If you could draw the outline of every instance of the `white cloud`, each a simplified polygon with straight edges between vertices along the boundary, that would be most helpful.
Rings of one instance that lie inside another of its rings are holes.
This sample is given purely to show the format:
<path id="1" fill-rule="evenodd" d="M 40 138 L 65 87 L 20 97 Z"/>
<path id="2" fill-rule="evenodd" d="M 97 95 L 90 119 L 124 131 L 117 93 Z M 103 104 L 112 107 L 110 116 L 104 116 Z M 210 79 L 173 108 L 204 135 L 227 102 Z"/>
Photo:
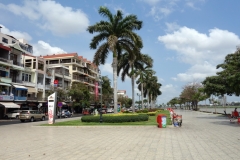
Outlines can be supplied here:
<path id="1" fill-rule="evenodd" d="M 0 25 L 2 28 L 1 27 L 1 32 L 5 34 L 10 35 L 16 38 L 17 39 L 24 39 L 28 41 L 32 40 L 32 38 L 29 34 L 25 32 L 15 31 L 11 31 L 3 25 L 1 23 Z"/>
<path id="2" fill-rule="evenodd" d="M 168 32 L 172 32 L 179 29 L 180 28 L 181 28 L 177 23 L 173 22 L 174 23 L 165 23 L 167 27 L 166 31 Z"/>
<path id="3" fill-rule="evenodd" d="M 240 40 L 238 36 L 235 34 L 226 30 L 221 30 L 217 28 L 216 28 L 209 30 L 209 35 L 202 33 L 200 33 L 194 29 L 192 29 L 187 27 L 183 27 L 178 30 L 173 32 L 174 33 L 167 34 L 163 36 L 159 36 L 158 39 L 160 42 L 164 43 L 165 47 L 169 49 L 174 50 L 178 53 L 180 60 L 186 63 L 192 64 L 192 65 L 200 63 L 207 61 L 214 65 L 223 61 L 225 56 L 230 53 L 231 53 L 236 50 L 236 45 L 240 44 Z"/>
<path id="4" fill-rule="evenodd" d="M 172 99 L 172 98 L 177 97 L 178 97 L 180 93 L 179 94 L 180 89 L 178 89 L 178 86 L 175 86 L 171 84 L 165 84 L 167 85 L 163 85 L 160 89 L 162 93 L 162 95 L 158 96 L 157 100 L 158 104 L 166 103 Z"/>
<path id="5" fill-rule="evenodd" d="M 37 44 L 33 44 L 33 52 L 35 56 L 45 55 L 50 54 L 57 54 L 68 53 L 62 49 L 58 47 L 54 47 L 49 44 L 45 42 L 40 40 Z"/>
<path id="6" fill-rule="evenodd" d="M 31 20 L 36 21 L 36 22 L 40 28 L 47 30 L 49 30 L 56 35 L 62 36 L 70 34 L 75 34 L 83 32 L 85 32 L 89 24 L 89 21 L 87 15 L 79 9 L 78 10 L 74 10 L 70 7 L 65 7 L 58 3 L 54 1 L 45 1 L 41 0 L 35 1 L 25 0 L 23 6 L 18 5 L 14 4 L 10 4 L 6 5 L 0 4 L 0 8 L 9 10 L 9 11 L 14 13 L 14 14 L 23 16 L 28 18 Z"/>
<path id="7" fill-rule="evenodd" d="M 102 72 L 106 72 L 112 74 L 113 74 L 113 71 L 111 63 L 105 63 L 105 64 L 101 66 L 101 70 Z"/>
<path id="8" fill-rule="evenodd" d="M 162 0 L 142 0 L 145 2 L 149 4 L 150 5 L 155 5 Z"/>
<path id="9" fill-rule="evenodd" d="M 217 71 L 216 69 L 216 65 L 222 63 L 226 55 L 235 51 L 238 44 L 240 44 L 240 38 L 235 34 L 226 30 L 222 30 L 217 28 L 211 29 L 209 30 L 209 34 L 200 33 L 194 29 L 189 28 L 185 27 L 181 27 L 180 29 L 171 33 L 158 37 L 158 40 L 164 44 L 166 48 L 173 50 L 177 52 L 178 58 L 181 61 L 191 65 L 191 67 L 185 72 L 177 74 L 176 77 L 171 78 L 176 81 L 191 82 L 196 80 L 201 81 L 205 79 L 205 77 L 215 75 Z"/>

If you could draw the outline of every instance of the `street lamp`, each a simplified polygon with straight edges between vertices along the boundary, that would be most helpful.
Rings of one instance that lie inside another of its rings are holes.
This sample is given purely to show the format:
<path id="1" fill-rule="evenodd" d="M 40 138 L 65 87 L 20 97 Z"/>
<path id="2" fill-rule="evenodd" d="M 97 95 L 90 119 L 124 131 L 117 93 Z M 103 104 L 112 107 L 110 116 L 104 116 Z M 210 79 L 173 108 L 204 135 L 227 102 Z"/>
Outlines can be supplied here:
<path id="1" fill-rule="evenodd" d="M 137 96 L 139 96 L 139 110 L 140 108 L 140 98 L 141 94 L 139 93 L 137 93 Z"/>
<path id="2" fill-rule="evenodd" d="M 102 123 L 103 122 L 102 117 L 102 83 L 103 83 L 100 70 L 99 71 L 99 75 L 100 73 L 99 77 L 100 91 L 101 96 L 100 103 L 101 107 L 100 108 L 100 118 L 99 122 Z"/>

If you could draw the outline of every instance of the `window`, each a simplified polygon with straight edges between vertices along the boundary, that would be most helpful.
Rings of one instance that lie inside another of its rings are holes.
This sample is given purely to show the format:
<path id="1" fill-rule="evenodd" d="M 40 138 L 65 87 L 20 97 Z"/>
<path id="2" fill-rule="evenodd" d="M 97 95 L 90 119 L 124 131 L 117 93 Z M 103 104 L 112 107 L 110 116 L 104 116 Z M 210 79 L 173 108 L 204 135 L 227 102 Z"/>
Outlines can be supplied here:
<path id="1" fill-rule="evenodd" d="M 8 39 L 7 39 L 3 37 L 2 38 L 2 42 L 9 44 L 8 43 Z"/>
<path id="2" fill-rule="evenodd" d="M 12 40 L 12 44 L 13 44 L 17 41 L 14 40 Z"/>
<path id="3" fill-rule="evenodd" d="M 26 97 L 27 95 L 27 90 L 22 90 L 20 93 L 21 98 L 22 97 Z"/>
<path id="4" fill-rule="evenodd" d="M 31 74 L 27 73 L 22 73 L 22 81 L 31 82 Z"/>

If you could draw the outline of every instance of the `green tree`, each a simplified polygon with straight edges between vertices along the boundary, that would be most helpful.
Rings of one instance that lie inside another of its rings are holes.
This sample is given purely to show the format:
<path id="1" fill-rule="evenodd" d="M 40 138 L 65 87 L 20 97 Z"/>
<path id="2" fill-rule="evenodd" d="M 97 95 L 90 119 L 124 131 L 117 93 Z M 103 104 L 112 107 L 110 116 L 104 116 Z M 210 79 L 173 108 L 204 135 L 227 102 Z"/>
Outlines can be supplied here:
<path id="1" fill-rule="evenodd" d="M 155 75 L 155 71 L 153 71 L 151 67 L 153 66 L 151 65 L 149 66 L 144 67 L 144 69 L 139 69 L 136 74 L 139 76 L 138 80 L 135 82 L 138 84 L 138 88 L 141 92 L 141 97 L 142 105 L 143 107 L 143 99 L 144 95 L 143 90 L 145 85 L 146 87 L 146 83 L 148 80 L 149 76 L 153 75 L 154 73 Z M 152 62 L 151 60 L 147 58 L 148 60 Z"/>
<path id="2" fill-rule="evenodd" d="M 140 30 L 142 26 L 142 21 L 138 20 L 136 15 L 131 14 L 124 17 L 122 11 L 118 10 L 114 16 L 107 7 L 100 7 L 98 11 L 103 17 L 107 18 L 107 22 L 102 20 L 93 25 L 88 27 L 87 31 L 92 34 L 95 33 L 100 33 L 94 36 L 90 44 L 90 49 L 97 49 L 96 53 L 95 53 L 93 61 L 97 66 L 101 64 L 105 64 L 105 62 L 108 56 L 110 51 L 113 53 L 113 61 L 112 65 L 113 67 L 114 101 L 114 112 L 117 113 L 117 63 L 118 65 L 117 59 L 120 58 L 123 50 L 130 52 L 128 53 L 138 53 L 137 50 L 143 46 L 141 38 L 133 31 Z M 131 51 L 136 50 L 136 52 Z"/>
<path id="3" fill-rule="evenodd" d="M 69 97 L 70 95 L 73 101 L 74 101 L 73 105 L 74 107 L 79 106 L 84 107 L 82 108 L 86 107 L 89 107 L 90 105 L 90 101 L 91 95 L 88 88 L 85 84 L 78 82 L 73 82 L 71 88 L 68 93 Z"/>
<path id="4" fill-rule="evenodd" d="M 144 65 L 148 65 L 152 66 L 152 58 L 145 54 L 141 54 L 141 56 L 135 57 L 137 56 L 133 56 L 133 57 L 127 52 L 122 55 L 123 56 L 119 59 L 118 64 L 118 68 L 117 73 L 119 76 L 120 72 L 121 71 L 122 71 L 121 76 L 122 81 L 124 81 L 126 76 L 127 76 L 131 77 L 132 87 L 132 98 L 133 102 L 132 106 L 135 106 L 135 94 L 134 90 L 135 80 L 136 76 L 138 76 L 138 70 L 144 70 Z M 133 107 L 133 112 L 135 112 L 135 107 Z"/>

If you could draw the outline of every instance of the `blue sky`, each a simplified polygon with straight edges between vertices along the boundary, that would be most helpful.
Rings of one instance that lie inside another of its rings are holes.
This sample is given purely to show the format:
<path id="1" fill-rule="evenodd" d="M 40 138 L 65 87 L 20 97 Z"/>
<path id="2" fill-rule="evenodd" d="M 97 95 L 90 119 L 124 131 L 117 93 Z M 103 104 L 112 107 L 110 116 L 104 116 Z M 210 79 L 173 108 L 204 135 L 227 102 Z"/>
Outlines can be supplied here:
<path id="1" fill-rule="evenodd" d="M 182 90 L 183 86 L 193 82 L 201 82 L 207 76 L 215 75 L 216 71 L 216 65 L 223 62 L 226 55 L 235 51 L 237 45 L 240 45 L 240 22 L 238 19 L 240 3 L 240 0 L 231 0 L 231 2 L 222 0 L 126 0 L 122 1 L 118 0 L 73 0 L 69 1 L 63 0 L 50 1 L 10 0 L 0 0 L 0 25 L 3 27 L 1 32 L 20 38 L 25 38 L 34 48 L 34 55 L 44 55 L 52 53 L 69 53 L 76 52 L 80 55 L 92 61 L 95 50 L 89 50 L 89 44 L 93 36 L 86 31 L 87 27 L 103 19 L 98 13 L 99 6 L 106 6 L 114 13 L 118 10 L 122 10 L 125 15 L 134 14 L 138 16 L 138 19 L 143 21 L 143 26 L 141 30 L 137 32 L 142 38 L 144 45 L 142 53 L 149 54 L 154 60 L 154 69 L 161 85 L 162 95 L 158 97 L 157 103 L 166 103 L 174 97 L 178 97 Z M 123 83 L 118 77 L 118 89 L 127 91 L 127 96 L 132 97 L 131 88 L 131 83 L 129 78 Z M 100 66 L 103 75 L 107 75 L 112 80 L 112 67 L 111 69 L 112 56 L 110 55 L 105 65 Z M 228 97 L 227 101 L 240 101 L 240 97 Z M 135 89 L 136 93 L 140 92 Z M 135 99 L 138 100 L 137 94 Z"/>

